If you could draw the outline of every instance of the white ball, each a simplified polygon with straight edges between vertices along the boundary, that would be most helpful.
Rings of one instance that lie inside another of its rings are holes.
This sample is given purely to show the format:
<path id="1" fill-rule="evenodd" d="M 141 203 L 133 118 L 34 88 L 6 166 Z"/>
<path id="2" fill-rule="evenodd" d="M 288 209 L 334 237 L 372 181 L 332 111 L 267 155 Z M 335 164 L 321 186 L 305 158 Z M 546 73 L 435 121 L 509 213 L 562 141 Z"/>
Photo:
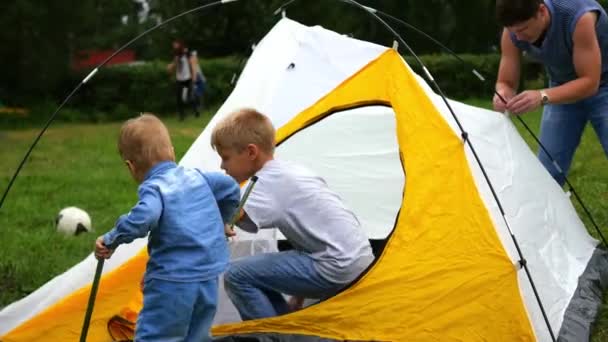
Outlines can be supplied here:
<path id="1" fill-rule="evenodd" d="M 57 216 L 56 221 L 56 227 L 57 231 L 67 235 L 71 235 L 75 236 L 84 233 L 90 232 L 92 229 L 91 224 L 91 220 L 88 214 L 83 210 L 79 208 L 75 207 L 68 207 L 61 210 Z"/>

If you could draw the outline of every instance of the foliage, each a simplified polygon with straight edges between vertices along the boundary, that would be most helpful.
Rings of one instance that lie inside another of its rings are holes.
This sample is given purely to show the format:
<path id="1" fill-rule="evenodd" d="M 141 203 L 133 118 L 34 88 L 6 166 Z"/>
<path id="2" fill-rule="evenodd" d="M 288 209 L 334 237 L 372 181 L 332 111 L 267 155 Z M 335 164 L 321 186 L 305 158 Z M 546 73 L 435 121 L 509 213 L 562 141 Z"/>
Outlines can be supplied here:
<path id="1" fill-rule="evenodd" d="M 134 113 L 145 111 L 160 113 L 175 111 L 175 84 L 166 70 L 167 62 L 155 61 L 126 66 L 114 66 L 102 69 L 84 87 L 70 103 L 69 107 L 61 111 L 59 117 L 60 121 L 89 121 L 98 122 L 112 120 L 119 120 L 129 117 Z M 450 98 L 461 99 L 476 97 L 492 98 L 495 73 L 498 67 L 499 56 L 495 54 L 481 55 L 469 55 L 458 55 L 468 65 L 464 65 L 451 55 L 424 55 L 419 58 L 429 70 L 444 93 Z M 234 88 L 233 77 L 238 76 L 244 66 L 245 59 L 237 57 L 201 59 L 200 63 L 208 81 L 207 91 L 204 96 L 205 105 L 212 108 L 221 104 Z M 526 62 L 523 67 L 526 85 L 540 87 L 544 81 L 543 72 L 539 65 Z M 40 122 L 49 116 L 55 108 L 52 102 L 46 101 L 33 108 L 30 115 L 34 122 Z M 0 125 L 7 127 L 14 127 L 23 120 L 19 117 L 0 117 Z M 410 56 L 406 56 L 406 61 L 420 76 L 424 74 L 417 60 Z M 85 73 L 72 74 L 71 85 L 77 84 L 85 75 Z M 481 82 L 471 73 L 472 67 L 486 77 L 487 81 Z"/>
<path id="2" fill-rule="evenodd" d="M 69 67 L 72 56 L 77 52 L 88 49 L 116 49 L 161 21 L 212 1 L 188 0 L 163 1 L 149 0 L 150 10 L 147 18 L 137 19 L 137 9 L 133 0 L 74 0 L 43 2 L 31 0 L 20 0 L 16 2 L 7 1 L 0 3 L 0 18 L 7 29 L 0 32 L 0 38 L 4 43 L 0 48 L 0 73 L 4 76 L 0 87 L 0 101 L 12 106 L 40 100 L 62 98 L 71 87 L 64 86 L 70 79 Z M 170 44 L 173 39 L 182 39 L 193 49 L 197 49 L 200 56 L 206 58 L 230 55 L 249 55 L 251 44 L 258 42 L 269 29 L 279 20 L 280 16 L 272 13 L 285 1 L 277 0 L 242 0 L 211 7 L 206 10 L 185 15 L 130 45 L 140 60 L 166 60 L 171 57 Z M 479 0 L 458 6 L 448 0 L 432 0 L 421 2 L 407 2 L 396 0 L 367 0 L 360 3 L 377 8 L 419 27 L 446 44 L 456 52 L 481 53 L 491 52 L 498 41 L 498 29 L 493 20 L 493 0 Z M 287 9 L 287 16 L 308 25 L 321 25 L 329 29 L 358 38 L 390 46 L 395 38 L 384 26 L 363 10 L 339 0 L 294 1 Z M 424 54 L 440 52 L 438 48 L 423 37 L 391 20 L 383 18 L 403 36 L 416 53 Z"/>
<path id="3" fill-rule="evenodd" d="M 88 83 L 83 91 L 72 103 L 72 107 L 80 109 L 84 112 L 83 120 L 98 121 L 99 113 L 105 113 L 104 120 L 115 120 L 130 117 L 134 113 L 143 111 L 161 113 L 174 111 L 176 106 L 175 85 L 173 78 L 167 72 L 167 62 L 157 61 L 128 66 L 115 66 L 102 70 Z M 218 105 L 223 102 L 233 88 L 231 81 L 236 73 L 242 68 L 241 59 L 234 57 L 225 57 L 199 61 L 208 81 L 204 98 L 206 107 Z M 74 74 L 74 81 L 84 78 L 84 74 Z"/>
<path id="4" fill-rule="evenodd" d="M 30 0 L 0 2 L 0 16 L 4 29 L 0 31 L 0 39 L 3 43 L 0 47 L 0 72 L 3 76 L 3 81 L 0 85 L 0 100 L 9 105 L 19 104 L 28 99 L 39 99 L 63 90 L 60 86 L 69 73 L 69 67 L 72 53 L 78 50 L 88 48 L 110 48 L 125 35 L 131 35 L 128 28 L 120 25 L 120 14 L 131 5 L 131 0 L 72 0 L 43 2 Z"/>
<path id="5" fill-rule="evenodd" d="M 124 66 L 114 66 L 103 68 L 85 85 L 59 114 L 58 119 L 65 122 L 100 122 L 121 120 L 131 116 L 135 113 L 145 111 L 160 113 L 169 113 L 175 111 L 175 83 L 166 71 L 167 61 L 153 61 Z M 456 99 L 464 99 L 472 97 L 492 98 L 494 79 L 499 62 L 499 56 L 495 54 L 479 55 L 459 55 L 466 65 L 449 55 L 420 55 L 420 60 L 428 69 L 446 96 Z M 233 89 L 236 78 L 242 70 L 246 61 L 244 57 L 228 56 L 230 57 L 201 59 L 200 63 L 208 81 L 204 100 L 206 108 L 215 108 L 223 102 Z M 43 122 L 53 113 L 58 105 L 54 100 L 39 101 L 29 110 L 29 121 L 18 115 L 0 115 L 0 126 L 14 128 Z M 536 88 L 542 87 L 544 83 L 544 75 L 540 65 L 527 61 L 523 65 L 525 86 Z M 72 88 L 86 76 L 89 71 L 70 74 L 72 78 L 64 83 L 65 88 Z M 420 75 L 425 75 L 415 57 L 405 56 L 406 62 Z M 471 71 L 473 68 L 482 74 L 487 80 L 481 83 Z"/>

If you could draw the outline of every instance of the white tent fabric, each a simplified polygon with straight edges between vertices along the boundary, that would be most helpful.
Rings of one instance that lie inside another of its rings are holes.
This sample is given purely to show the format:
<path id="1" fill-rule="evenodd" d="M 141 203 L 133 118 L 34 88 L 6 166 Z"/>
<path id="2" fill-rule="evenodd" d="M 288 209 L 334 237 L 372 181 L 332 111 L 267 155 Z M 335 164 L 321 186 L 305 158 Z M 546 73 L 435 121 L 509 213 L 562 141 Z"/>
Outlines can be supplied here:
<path id="1" fill-rule="evenodd" d="M 565 310 L 597 243 L 589 236 L 566 195 L 548 175 L 508 118 L 498 113 L 450 101 L 451 105 L 473 143 L 506 213 L 506 220 L 519 243 L 556 336 L 562 323 Z M 234 109 L 242 107 L 253 107 L 268 115 L 277 128 L 322 97 L 388 48 L 357 40 L 317 27 L 307 27 L 288 19 L 282 19 L 257 46 L 241 75 L 235 89 L 182 159 L 181 164 L 210 171 L 219 171 L 220 160 L 209 144 L 210 133 L 216 123 Z M 395 136 L 394 114 L 390 108 L 376 106 L 360 108 L 336 114 L 293 136 L 278 148 L 277 157 L 299 162 L 322 175 L 360 218 L 370 238 L 382 238 L 389 233 L 400 205 L 402 192 L 408 188 L 400 167 Z M 0 336 L 72 292 L 91 282 L 95 266 L 94 258 L 90 257 L 23 299 L 0 311 Z M 498 207 L 475 159 L 467 147 L 468 159 L 483 200 L 489 210 L 502 242 L 516 267 L 519 256 Z M 254 235 L 239 231 L 238 239 L 230 244 L 234 257 L 275 250 L 276 232 L 268 231 Z M 539 342 L 551 340 L 525 272 L 519 270 L 519 282 L 524 302 Z M 104 269 L 106 273 L 127 261 L 145 247 L 146 239 L 140 239 L 125 247 L 121 247 Z M 460 136 L 460 131 L 442 99 L 420 78 L 420 82 L 454 132 Z M 235 311 L 223 294 L 215 323 L 239 320 Z"/>
<path id="2" fill-rule="evenodd" d="M 398 146 L 395 135 L 385 133 L 395 131 L 395 118 L 392 108 L 377 106 L 354 109 L 336 113 L 293 136 L 278 148 L 276 154 L 277 158 L 289 160 L 306 166 L 318 174 L 323 175 L 330 188 L 339 193 L 349 208 L 357 213 L 358 218 L 370 239 L 385 239 L 392 230 L 400 207 L 405 181 L 399 157 Z"/>

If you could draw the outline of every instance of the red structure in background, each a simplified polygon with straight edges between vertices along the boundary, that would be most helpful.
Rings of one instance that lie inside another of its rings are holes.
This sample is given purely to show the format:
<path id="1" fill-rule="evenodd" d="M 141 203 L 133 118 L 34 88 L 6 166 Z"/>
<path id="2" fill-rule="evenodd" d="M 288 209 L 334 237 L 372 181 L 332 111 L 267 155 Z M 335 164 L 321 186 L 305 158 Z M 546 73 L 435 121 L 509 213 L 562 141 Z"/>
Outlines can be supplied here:
<path id="1" fill-rule="evenodd" d="M 72 69 L 78 69 L 91 68 L 95 67 L 111 56 L 115 52 L 112 50 L 83 50 L 78 52 L 73 56 L 72 63 Z M 135 61 L 135 52 L 132 50 L 124 50 L 119 53 L 111 60 L 109 61 L 107 65 L 111 65 L 129 63 Z"/>

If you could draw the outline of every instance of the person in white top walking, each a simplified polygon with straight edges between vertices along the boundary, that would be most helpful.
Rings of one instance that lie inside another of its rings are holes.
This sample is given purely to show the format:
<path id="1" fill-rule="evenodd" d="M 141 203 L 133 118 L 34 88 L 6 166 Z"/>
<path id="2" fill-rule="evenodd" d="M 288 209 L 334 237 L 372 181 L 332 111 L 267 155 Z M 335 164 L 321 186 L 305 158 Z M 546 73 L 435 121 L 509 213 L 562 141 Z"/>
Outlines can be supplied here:
<path id="1" fill-rule="evenodd" d="M 172 74 L 174 73 L 176 82 L 176 92 L 177 108 L 180 120 L 184 120 L 185 116 L 185 107 L 192 103 L 192 92 L 195 80 L 195 74 L 196 66 L 191 58 L 187 48 L 181 41 L 177 40 L 172 43 L 174 57 L 172 62 L 167 66 L 167 70 Z M 195 116 L 199 117 L 199 112 L 195 109 Z"/>
<path id="2" fill-rule="evenodd" d="M 275 131 L 269 119 L 253 109 L 241 109 L 232 113 L 217 124 L 212 133 L 211 143 L 222 159 L 221 167 L 238 182 L 243 182 L 255 174 L 259 179 L 249 196 L 237 226 L 252 233 L 265 228 L 278 228 L 293 246 L 294 250 L 250 256 L 233 261 L 224 275 L 224 284 L 227 293 L 243 320 L 247 320 L 280 315 L 302 307 L 303 298 L 325 299 L 334 295 L 362 274 L 374 260 L 370 244 L 356 216 L 345 205 L 337 194 L 329 189 L 324 180 L 302 166 L 274 159 Z M 292 296 L 289 303 L 285 301 L 283 294 Z"/>

